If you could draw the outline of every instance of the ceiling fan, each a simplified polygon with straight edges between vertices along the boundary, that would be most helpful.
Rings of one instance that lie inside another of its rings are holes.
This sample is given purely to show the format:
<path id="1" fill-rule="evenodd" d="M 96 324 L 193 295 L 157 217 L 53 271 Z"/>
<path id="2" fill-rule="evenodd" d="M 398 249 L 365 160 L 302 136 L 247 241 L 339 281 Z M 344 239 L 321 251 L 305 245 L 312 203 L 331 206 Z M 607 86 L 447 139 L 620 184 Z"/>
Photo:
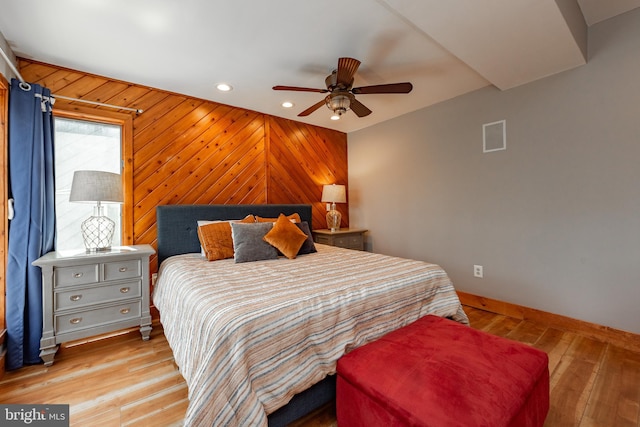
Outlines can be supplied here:
<path id="1" fill-rule="evenodd" d="M 333 111 L 332 120 L 338 120 L 346 111 L 351 110 L 359 117 L 365 117 L 373 112 L 354 97 L 355 95 L 364 94 L 369 94 L 410 93 L 413 87 L 409 82 L 376 85 L 357 87 L 353 87 L 354 79 L 354 75 L 361 63 L 358 59 L 344 57 L 338 59 L 338 67 L 325 79 L 326 89 L 319 89 L 289 86 L 274 86 L 272 90 L 284 90 L 309 92 L 328 93 L 328 95 L 322 100 L 298 114 L 298 116 L 307 116 L 321 107 L 326 104 L 329 109 Z"/>

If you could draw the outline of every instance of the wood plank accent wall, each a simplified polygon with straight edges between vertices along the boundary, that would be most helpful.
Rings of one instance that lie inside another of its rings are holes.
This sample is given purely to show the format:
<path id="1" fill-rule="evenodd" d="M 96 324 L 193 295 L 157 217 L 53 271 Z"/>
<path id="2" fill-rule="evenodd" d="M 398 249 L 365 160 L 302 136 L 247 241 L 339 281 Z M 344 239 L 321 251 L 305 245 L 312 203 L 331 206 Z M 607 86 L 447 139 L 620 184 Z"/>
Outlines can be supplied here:
<path id="1" fill-rule="evenodd" d="M 200 99 L 19 58 L 19 69 L 25 80 L 48 87 L 54 94 L 145 110 L 142 114 L 129 113 L 133 116 L 133 194 L 134 212 L 133 243 L 138 244 L 148 243 L 156 248 L 156 206 L 164 204 L 230 204 L 309 203 L 313 205 L 313 228 L 326 228 L 324 204 L 320 202 L 323 184 L 347 184 L 347 137 L 344 133 Z M 86 104 L 58 99 L 54 107 L 67 110 L 86 109 Z M 348 226 L 348 204 L 341 204 L 337 207 L 343 214 L 343 226 Z M 157 261 L 154 256 L 151 267 L 152 271 L 157 271 Z M 105 107 L 92 107 L 99 111 Z"/>

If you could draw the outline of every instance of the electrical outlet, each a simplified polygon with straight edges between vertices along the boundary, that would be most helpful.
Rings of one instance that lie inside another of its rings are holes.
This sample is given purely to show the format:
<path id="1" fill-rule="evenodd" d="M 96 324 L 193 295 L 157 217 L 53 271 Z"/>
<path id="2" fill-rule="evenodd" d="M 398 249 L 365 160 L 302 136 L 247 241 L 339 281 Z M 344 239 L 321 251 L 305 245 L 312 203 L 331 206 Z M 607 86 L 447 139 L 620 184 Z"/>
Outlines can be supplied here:
<path id="1" fill-rule="evenodd" d="M 483 278 L 483 266 L 479 265 L 474 265 L 473 267 L 474 277 L 481 278 Z"/>

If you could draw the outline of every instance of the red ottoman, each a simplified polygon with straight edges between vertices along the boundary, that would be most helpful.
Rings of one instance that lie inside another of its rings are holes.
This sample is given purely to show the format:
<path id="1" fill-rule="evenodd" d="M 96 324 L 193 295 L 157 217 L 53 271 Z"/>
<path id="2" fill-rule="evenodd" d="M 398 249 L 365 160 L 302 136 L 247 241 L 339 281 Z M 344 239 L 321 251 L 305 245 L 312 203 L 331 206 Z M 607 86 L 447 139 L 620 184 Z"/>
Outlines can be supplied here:
<path id="1" fill-rule="evenodd" d="M 464 427 L 483 426 L 490 427 L 511 426 L 516 427 L 543 426 L 549 407 L 549 378 L 547 354 L 524 344 L 488 334 L 447 319 L 428 315 L 373 342 L 352 351 L 339 359 L 337 366 L 337 419 L 339 427 L 386 427 L 395 426 Z"/>

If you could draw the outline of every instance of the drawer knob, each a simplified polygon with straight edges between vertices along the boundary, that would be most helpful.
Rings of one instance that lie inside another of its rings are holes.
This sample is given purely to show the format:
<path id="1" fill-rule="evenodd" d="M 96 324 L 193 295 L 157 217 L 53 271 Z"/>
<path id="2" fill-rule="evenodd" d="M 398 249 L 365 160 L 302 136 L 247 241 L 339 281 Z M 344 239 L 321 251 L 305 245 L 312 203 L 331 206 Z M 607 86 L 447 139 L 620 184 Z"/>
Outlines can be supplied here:
<path id="1" fill-rule="evenodd" d="M 124 294 L 124 293 L 128 293 L 130 289 L 129 287 L 122 287 L 121 289 L 120 287 L 120 292 Z"/>
<path id="2" fill-rule="evenodd" d="M 131 311 L 130 310 L 129 308 L 122 308 L 121 310 L 120 308 L 120 313 L 123 314 L 127 314 Z"/>
<path id="3" fill-rule="evenodd" d="M 120 267 L 119 270 L 119 272 L 125 272 L 127 271 L 127 267 Z"/>
<path id="4" fill-rule="evenodd" d="M 82 317 L 77 317 L 79 318 L 72 318 L 70 321 L 71 324 L 78 324 L 82 321 Z"/>
<path id="5" fill-rule="evenodd" d="M 83 274 L 82 272 L 76 272 L 78 273 L 74 273 L 73 276 L 75 278 L 80 278 L 84 275 Z"/>
<path id="6" fill-rule="evenodd" d="M 82 297 L 82 295 L 80 294 L 78 295 L 74 295 L 70 296 L 70 300 L 73 301 L 79 301 Z"/>

